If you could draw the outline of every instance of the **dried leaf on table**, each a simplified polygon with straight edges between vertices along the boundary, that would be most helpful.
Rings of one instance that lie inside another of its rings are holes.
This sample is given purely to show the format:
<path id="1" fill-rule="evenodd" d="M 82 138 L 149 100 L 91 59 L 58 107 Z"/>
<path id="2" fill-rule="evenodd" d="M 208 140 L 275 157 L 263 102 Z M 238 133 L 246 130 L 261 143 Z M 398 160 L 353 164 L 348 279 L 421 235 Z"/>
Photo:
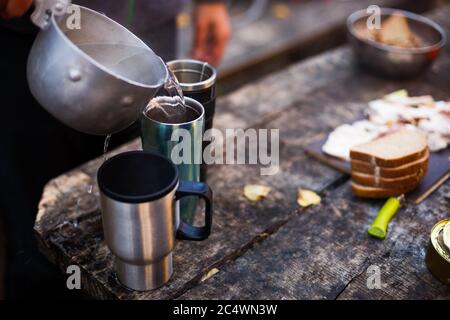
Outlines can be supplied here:
<path id="1" fill-rule="evenodd" d="M 203 282 L 209 279 L 219 272 L 219 269 L 215 268 L 212 269 L 206 274 L 201 278 L 200 282 Z"/>
<path id="2" fill-rule="evenodd" d="M 298 192 L 297 203 L 302 207 L 308 207 L 312 205 L 316 205 L 321 203 L 321 197 L 316 193 L 310 190 L 303 189 L 299 189 Z"/>
<path id="3" fill-rule="evenodd" d="M 267 197 L 271 190 L 271 188 L 266 186 L 260 185 L 246 185 L 244 189 L 244 194 L 247 199 L 254 202 L 260 201 L 265 198 Z"/>

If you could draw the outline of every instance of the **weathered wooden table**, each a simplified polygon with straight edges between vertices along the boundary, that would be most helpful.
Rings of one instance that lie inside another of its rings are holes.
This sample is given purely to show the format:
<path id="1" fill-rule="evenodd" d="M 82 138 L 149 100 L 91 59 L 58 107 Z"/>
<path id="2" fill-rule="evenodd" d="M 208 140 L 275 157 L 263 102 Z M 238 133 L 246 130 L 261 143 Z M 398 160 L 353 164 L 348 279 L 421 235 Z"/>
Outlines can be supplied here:
<path id="1" fill-rule="evenodd" d="M 161 289 L 143 293 L 126 290 L 117 283 L 113 273 L 113 259 L 103 240 L 101 218 L 96 198 L 86 191 L 103 159 L 95 160 L 50 182 L 42 198 L 35 228 L 43 252 L 65 272 L 68 265 L 80 265 L 82 272 L 82 288 L 98 299 L 384 299 L 450 299 L 450 289 L 439 282 L 427 271 L 424 261 L 430 229 L 437 221 L 450 216 L 450 180 L 419 206 L 405 205 L 391 223 L 387 240 L 381 241 L 367 236 L 367 229 L 383 202 L 362 200 L 352 196 L 348 177 L 306 156 L 303 150 L 305 144 L 341 124 L 360 117 L 368 101 L 400 88 L 407 88 L 413 95 L 431 94 L 440 99 L 449 99 L 450 71 L 450 49 L 448 45 L 436 65 L 423 76 L 405 81 L 389 81 L 371 76 L 353 67 L 350 50 L 346 47 L 331 51 L 272 75 L 218 100 L 217 124 L 221 128 L 280 128 L 281 144 L 280 148 L 281 170 L 276 176 L 259 176 L 259 166 L 229 165 L 211 167 L 210 183 L 215 192 L 215 212 L 213 232 L 208 240 L 197 243 L 184 241 L 177 244 L 174 257 L 174 274 L 170 282 Z M 243 187 L 249 183 L 265 184 L 274 188 L 268 198 L 258 203 L 250 203 L 242 195 Z M 320 205 L 302 209 L 296 203 L 296 192 L 299 187 L 315 190 L 324 197 Z M 369 289 L 367 285 L 367 271 L 370 265 L 379 266 L 381 273 L 382 289 Z M 450 32 L 450 7 L 434 12 L 431 16 Z M 121 149 L 132 149 L 140 147 L 137 141 Z M 219 270 L 213 277 L 204 277 L 213 269 Z"/>

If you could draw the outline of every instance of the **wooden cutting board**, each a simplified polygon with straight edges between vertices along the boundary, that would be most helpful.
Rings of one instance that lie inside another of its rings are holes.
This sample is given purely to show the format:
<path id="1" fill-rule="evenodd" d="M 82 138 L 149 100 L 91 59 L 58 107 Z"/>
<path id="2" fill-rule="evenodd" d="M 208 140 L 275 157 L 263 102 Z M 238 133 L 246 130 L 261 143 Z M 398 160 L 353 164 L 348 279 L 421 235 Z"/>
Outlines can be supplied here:
<path id="1" fill-rule="evenodd" d="M 417 205 L 425 199 L 448 179 L 450 178 L 450 148 L 448 148 L 439 152 L 431 153 L 429 162 L 429 166 L 427 174 L 417 188 L 406 195 L 407 200 L 412 202 Z M 305 152 L 323 163 L 340 171 L 347 174 L 351 175 L 351 166 L 350 162 L 334 157 L 327 155 L 322 151 L 322 147 L 328 138 L 321 137 L 305 147 Z"/>

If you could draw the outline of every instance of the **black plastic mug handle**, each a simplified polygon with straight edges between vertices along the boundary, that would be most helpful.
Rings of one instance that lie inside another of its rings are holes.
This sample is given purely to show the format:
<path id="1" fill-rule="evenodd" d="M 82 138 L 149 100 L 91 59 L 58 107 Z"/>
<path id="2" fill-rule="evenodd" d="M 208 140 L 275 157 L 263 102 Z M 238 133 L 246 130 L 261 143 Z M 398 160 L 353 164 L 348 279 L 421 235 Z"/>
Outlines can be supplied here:
<path id="1" fill-rule="evenodd" d="M 175 199 L 179 200 L 184 197 L 191 196 L 198 196 L 205 200 L 205 225 L 202 227 L 198 227 L 192 226 L 181 221 L 179 228 L 177 232 L 177 238 L 181 240 L 185 240 L 200 241 L 205 239 L 209 237 L 211 231 L 213 210 L 213 196 L 212 191 L 207 184 L 201 182 L 181 181 L 180 182 L 178 189 L 176 192 Z"/>

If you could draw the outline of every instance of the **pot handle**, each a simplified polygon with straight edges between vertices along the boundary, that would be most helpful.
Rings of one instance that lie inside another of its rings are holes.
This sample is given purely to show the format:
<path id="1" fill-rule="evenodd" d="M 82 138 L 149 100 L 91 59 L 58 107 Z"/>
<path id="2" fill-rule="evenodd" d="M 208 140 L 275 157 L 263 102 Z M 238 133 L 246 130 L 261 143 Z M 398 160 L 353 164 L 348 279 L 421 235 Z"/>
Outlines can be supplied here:
<path id="1" fill-rule="evenodd" d="M 34 12 L 32 13 L 31 18 L 32 22 L 40 28 L 45 30 L 50 24 L 50 20 L 52 15 L 61 16 L 65 14 L 67 10 L 67 7 L 71 4 L 71 0 L 34 0 L 35 8 Z"/>

